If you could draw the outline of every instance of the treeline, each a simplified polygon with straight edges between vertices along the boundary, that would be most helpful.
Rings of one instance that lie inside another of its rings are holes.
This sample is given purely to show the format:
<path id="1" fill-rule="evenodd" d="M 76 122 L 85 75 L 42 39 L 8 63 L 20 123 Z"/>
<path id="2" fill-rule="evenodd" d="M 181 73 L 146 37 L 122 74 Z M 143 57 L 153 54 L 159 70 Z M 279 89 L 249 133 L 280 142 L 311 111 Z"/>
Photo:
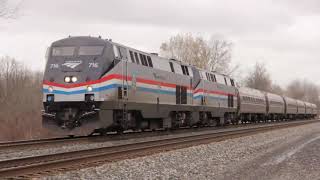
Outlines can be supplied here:
<path id="1" fill-rule="evenodd" d="M 313 103 L 320 107 L 319 92 L 319 87 L 315 84 L 305 79 L 296 79 L 289 82 L 287 86 L 283 87 L 282 87 L 277 84 L 273 82 L 267 69 L 264 63 L 256 63 L 254 67 L 244 80 L 243 85 L 249 87 L 265 91 L 287 96 L 293 98 Z"/>
<path id="2" fill-rule="evenodd" d="M 41 100 L 41 83 L 43 74 L 40 72 L 32 71 L 14 59 L 9 57 L 2 57 L 0 60 L 0 122 L 0 141 L 37 138 L 41 136 L 45 136 L 45 132 L 42 130 L 40 121 L 41 119 Z"/>

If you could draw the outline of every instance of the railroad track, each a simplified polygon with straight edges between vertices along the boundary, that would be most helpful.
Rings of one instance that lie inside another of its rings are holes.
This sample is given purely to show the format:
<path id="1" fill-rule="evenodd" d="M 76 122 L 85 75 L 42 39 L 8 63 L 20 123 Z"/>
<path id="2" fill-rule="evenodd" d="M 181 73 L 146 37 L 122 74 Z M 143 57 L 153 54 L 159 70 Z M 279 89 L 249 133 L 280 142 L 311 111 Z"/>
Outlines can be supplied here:
<path id="1" fill-rule="evenodd" d="M 60 144 L 65 144 L 69 143 L 74 142 L 88 141 L 88 137 L 75 137 L 71 138 L 67 137 L 63 137 L 61 138 L 56 138 L 44 139 L 30 140 L 20 141 L 4 142 L 0 143 L 0 151 L 1 151 L 9 149 L 16 149 L 16 150 L 20 149 L 24 149 L 32 147 L 36 148 L 37 147 L 41 146 L 41 147 Z"/>
<path id="2" fill-rule="evenodd" d="M 0 178 L 7 178 L 11 177 L 22 178 L 29 178 L 37 176 L 41 176 L 54 173 L 57 171 L 64 171 L 73 170 L 93 166 L 107 162 L 148 155 L 159 152 L 172 150 L 206 143 L 255 134 L 281 128 L 291 127 L 311 123 L 320 122 L 317 120 L 311 120 L 307 121 L 298 121 L 278 123 L 268 124 L 263 126 L 227 129 L 202 134 L 181 136 L 179 137 L 166 138 L 159 140 L 154 140 L 115 146 L 69 152 L 24 158 L 2 161 L 0 161 Z"/>
<path id="3" fill-rule="evenodd" d="M 259 124 L 251 123 L 249 124 L 242 124 L 230 126 L 216 127 L 206 127 L 197 129 L 193 128 L 179 129 L 172 131 L 151 131 L 142 133 L 136 132 L 138 133 L 131 133 L 133 132 L 123 134 L 120 136 L 116 134 L 110 134 L 107 136 L 97 136 L 89 137 L 85 136 L 81 137 L 75 137 L 69 138 L 71 137 L 57 138 L 48 139 L 32 140 L 24 141 L 8 142 L 0 143 L 0 152 L 7 149 L 14 150 L 23 150 L 30 149 L 48 148 L 51 146 L 56 147 L 60 145 L 69 145 L 72 143 L 85 143 L 83 142 L 90 143 L 110 141 L 124 140 L 134 138 L 143 138 L 146 136 L 150 137 L 153 136 L 169 135 L 182 133 L 197 132 L 211 130 L 216 130 L 230 128 L 235 128 L 251 126 L 261 126 L 265 123 Z M 279 123 L 283 123 L 281 122 L 268 122 L 268 124 Z"/>
<path id="4" fill-rule="evenodd" d="M 20 141 L 4 142 L 0 143 L 0 151 L 11 150 L 24 150 L 29 149 L 48 148 L 51 146 L 53 147 L 72 144 L 73 143 L 90 143 L 110 141 L 124 140 L 128 139 L 139 138 L 143 138 L 146 136 L 150 137 L 153 136 L 159 136 L 172 134 L 176 134 L 187 133 L 196 131 L 197 132 L 211 130 L 227 129 L 251 126 L 260 126 L 265 125 L 265 123 L 260 124 L 260 123 L 257 124 L 252 123 L 248 124 L 242 124 L 230 126 L 216 127 L 206 127 L 197 129 L 193 128 L 179 129 L 173 131 L 167 132 L 169 131 L 149 131 L 141 133 L 139 132 L 131 132 L 125 133 L 120 136 L 116 134 L 109 134 L 106 136 L 97 136 L 99 135 L 91 136 L 67 137 L 44 139 L 30 140 Z M 281 123 L 283 122 L 268 122 L 267 124 L 272 124 Z"/>

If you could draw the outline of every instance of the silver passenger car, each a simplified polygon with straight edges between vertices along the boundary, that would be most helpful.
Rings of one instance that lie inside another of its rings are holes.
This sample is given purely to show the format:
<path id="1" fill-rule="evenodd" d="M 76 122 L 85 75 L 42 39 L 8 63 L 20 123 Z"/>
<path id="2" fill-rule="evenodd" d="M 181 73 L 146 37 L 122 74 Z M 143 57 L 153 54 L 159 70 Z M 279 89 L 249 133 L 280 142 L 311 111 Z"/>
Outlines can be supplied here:
<path id="1" fill-rule="evenodd" d="M 286 109 L 285 114 L 286 118 L 290 119 L 294 119 L 296 117 L 298 108 L 297 105 L 297 101 L 295 99 L 284 96 L 285 103 L 286 105 Z"/>
<path id="2" fill-rule="evenodd" d="M 297 101 L 297 106 L 298 110 L 297 111 L 298 117 L 303 118 L 304 118 L 304 117 L 306 113 L 306 106 L 305 102 L 298 100 Z"/>
<path id="3" fill-rule="evenodd" d="M 245 87 L 241 87 L 240 89 L 239 87 L 239 95 L 240 101 L 239 112 L 241 115 L 241 119 L 243 120 L 250 121 L 254 121 L 258 118 L 264 118 L 264 117 L 267 112 L 267 105 L 266 101 L 265 94 L 264 92 L 258 90 Z"/>
<path id="4" fill-rule="evenodd" d="M 279 95 L 271 93 L 266 93 L 267 101 L 268 102 L 267 105 L 268 115 L 269 119 L 278 119 L 283 117 L 285 113 L 285 105 L 283 97 Z"/>

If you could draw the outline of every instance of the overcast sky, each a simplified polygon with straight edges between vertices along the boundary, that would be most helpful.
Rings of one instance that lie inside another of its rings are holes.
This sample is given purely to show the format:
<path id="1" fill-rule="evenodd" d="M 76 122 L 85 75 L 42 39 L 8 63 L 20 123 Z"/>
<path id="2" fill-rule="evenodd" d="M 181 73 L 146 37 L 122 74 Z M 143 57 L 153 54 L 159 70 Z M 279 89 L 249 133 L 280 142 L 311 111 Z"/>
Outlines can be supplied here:
<path id="1" fill-rule="evenodd" d="M 234 43 L 232 64 L 239 64 L 244 75 L 257 61 L 265 63 L 274 81 L 282 86 L 287 86 L 287 82 L 296 78 L 307 79 L 320 84 L 319 58 L 320 54 L 320 0 L 303 1 L 299 0 L 182 0 L 126 0 L 93 0 L 89 1 L 69 0 L 26 0 L 21 3 L 19 15 L 15 20 L 0 20 L 0 55 L 7 55 L 13 57 L 34 69 L 43 69 L 45 51 L 51 42 L 69 36 L 84 35 L 101 36 L 105 38 L 111 38 L 115 41 L 138 49 L 150 52 L 158 52 L 160 44 L 176 34 L 189 32 L 207 37 L 218 34 Z M 20 0 L 10 0 L 12 4 Z"/>

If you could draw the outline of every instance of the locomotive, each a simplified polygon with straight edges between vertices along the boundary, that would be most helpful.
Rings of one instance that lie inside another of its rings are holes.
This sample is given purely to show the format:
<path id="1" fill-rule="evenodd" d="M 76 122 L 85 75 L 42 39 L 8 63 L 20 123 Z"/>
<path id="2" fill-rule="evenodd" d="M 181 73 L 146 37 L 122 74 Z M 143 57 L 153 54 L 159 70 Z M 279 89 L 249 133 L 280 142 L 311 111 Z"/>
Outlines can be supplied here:
<path id="1" fill-rule="evenodd" d="M 271 120 L 278 120 L 302 118 L 314 118 L 318 112 L 315 104 L 309 103 L 270 93 L 243 87 L 236 87 L 234 80 L 226 75 L 198 68 L 175 59 L 169 59 L 161 57 L 154 53 L 148 53 L 116 43 L 109 39 L 103 39 L 99 37 L 79 36 L 77 37 L 70 37 L 53 42 L 47 51 L 47 60 L 43 82 L 43 103 L 44 109 L 42 117 L 43 126 L 52 130 L 65 132 L 71 135 L 86 135 L 97 132 L 102 134 L 112 131 L 122 132 L 128 130 L 163 129 L 169 129 L 187 127 L 217 126 L 227 124 L 236 124 L 240 122 L 257 122 Z"/>

